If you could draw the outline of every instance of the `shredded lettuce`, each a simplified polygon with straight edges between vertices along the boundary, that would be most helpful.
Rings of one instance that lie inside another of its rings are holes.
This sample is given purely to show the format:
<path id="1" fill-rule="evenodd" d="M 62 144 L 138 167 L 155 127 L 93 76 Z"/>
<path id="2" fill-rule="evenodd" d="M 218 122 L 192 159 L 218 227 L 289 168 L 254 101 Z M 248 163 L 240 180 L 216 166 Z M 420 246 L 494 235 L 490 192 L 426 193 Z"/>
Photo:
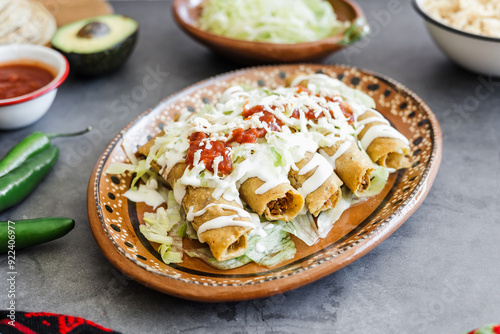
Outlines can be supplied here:
<path id="1" fill-rule="evenodd" d="M 149 168 L 146 168 L 146 161 L 144 160 L 139 160 L 135 166 L 135 167 L 134 171 L 136 175 L 132 181 L 131 186 L 132 189 L 135 189 L 136 187 L 137 182 L 147 173 L 149 172 Z"/>
<path id="2" fill-rule="evenodd" d="M 159 243 L 158 251 L 165 263 L 177 263 L 182 262 L 182 238 L 179 232 L 185 224 L 185 222 L 180 212 L 180 205 L 175 201 L 172 190 L 168 194 L 167 201 L 168 209 L 161 207 L 154 213 L 145 213 L 144 218 L 145 224 L 140 226 L 140 232 L 145 236 L 148 241 L 152 242 Z"/>
<path id="3" fill-rule="evenodd" d="M 191 223 L 192 222 L 187 222 L 186 231 L 186 235 L 189 239 L 194 240 L 198 240 L 198 236 L 196 231 L 194 229 Z"/>
<path id="4" fill-rule="evenodd" d="M 305 243 L 309 246 L 313 245 L 318 241 L 319 237 L 318 230 L 315 223 L 313 216 L 309 213 L 307 213 L 296 217 L 292 220 L 286 223 L 284 230 L 294 235 Z"/>
<path id="5" fill-rule="evenodd" d="M 376 105 L 373 99 L 369 96 L 361 91 L 354 89 L 350 88 L 350 87 L 343 85 L 341 89 L 339 86 L 339 91 L 340 95 L 346 99 L 346 100 L 355 102 L 356 103 L 364 105 L 367 107 L 371 108 L 375 108 L 377 106 Z"/>
<path id="6" fill-rule="evenodd" d="M 146 158 L 145 167 L 149 169 L 154 161 L 161 166 L 166 166 L 168 162 L 172 163 L 176 161 L 180 161 L 189 147 L 189 141 L 184 134 L 186 130 L 185 127 L 185 123 L 181 122 L 170 122 L 165 127 L 161 136 L 156 137 L 154 141 L 154 145 L 150 148 L 148 156 Z M 181 116 L 189 115 L 191 113 L 181 113 Z"/>
<path id="7" fill-rule="evenodd" d="M 335 84 L 329 84 L 321 85 L 317 88 L 326 88 L 331 89 L 338 92 L 343 98 L 351 103 L 353 102 L 359 104 L 363 105 L 369 108 L 375 108 L 376 106 L 375 101 L 370 96 L 359 90 L 350 87 L 338 80 L 333 80 L 329 82 L 335 82 Z"/>
<path id="8" fill-rule="evenodd" d="M 265 88 L 261 88 L 261 89 L 267 96 L 274 95 L 278 95 L 278 94 L 269 89 Z"/>
<path id="9" fill-rule="evenodd" d="M 192 226 L 191 222 L 185 221 L 179 228 L 177 232 L 177 235 L 181 237 L 187 237 L 192 240 L 198 240 L 197 233 Z"/>
<path id="10" fill-rule="evenodd" d="M 272 228 L 265 229 L 267 235 L 263 237 L 256 235 L 252 236 L 249 241 L 247 250 L 245 255 L 257 263 L 269 267 L 294 257 L 296 251 L 295 244 L 290 239 L 287 233 L 283 229 L 286 222 L 278 221 L 271 224 Z"/>
<path id="11" fill-rule="evenodd" d="M 183 220 L 183 218 L 181 214 L 181 207 L 177 202 L 175 199 L 173 191 L 169 191 L 168 193 L 167 200 L 167 208 L 166 213 L 167 211 L 167 216 L 170 220 L 174 220 L 178 222 L 182 220 Z"/>
<path id="12" fill-rule="evenodd" d="M 270 150 L 271 155 L 273 158 L 275 168 L 276 167 L 283 167 L 285 170 L 295 165 L 295 161 L 300 160 L 301 156 L 298 156 L 295 143 L 291 143 L 286 141 L 286 137 L 282 137 L 279 133 L 274 133 L 268 132 L 266 135 L 266 139 L 268 142 L 268 146 Z"/>
<path id="13" fill-rule="evenodd" d="M 147 225 L 141 225 L 141 232 L 146 236 L 148 240 L 160 243 L 171 243 L 171 238 L 167 236 L 168 233 L 177 222 L 177 221 L 168 219 L 167 211 L 161 206 L 155 213 L 147 212 L 145 213 L 143 218 Z"/>
<path id="14" fill-rule="evenodd" d="M 177 232 L 177 235 L 180 237 L 186 237 L 187 235 L 186 230 L 187 232 L 187 222 L 184 222 L 184 225 L 183 223 Z"/>
<path id="15" fill-rule="evenodd" d="M 296 43 L 314 41 L 343 32 L 350 26 L 350 22 L 343 22 L 338 20 L 329 1 L 318 0 L 207 0 L 204 5 L 198 24 L 201 29 L 226 37 L 252 41 L 257 41 L 275 43 Z"/>
<path id="16" fill-rule="evenodd" d="M 198 258 L 202 260 L 211 266 L 217 269 L 224 270 L 235 269 L 240 267 L 246 264 L 251 262 L 251 259 L 243 255 L 239 257 L 231 259 L 224 261 L 217 261 L 213 256 L 209 248 L 207 247 L 201 247 L 203 248 L 191 249 L 192 250 L 185 249 L 184 252 L 189 256 L 194 258 Z"/>
<path id="17" fill-rule="evenodd" d="M 312 215 L 309 213 L 298 216 L 291 221 L 287 222 L 284 228 L 284 230 L 294 235 L 305 243 L 306 245 L 311 246 L 317 242 L 321 238 L 326 238 L 334 224 L 340 217 L 345 210 L 349 208 L 350 203 L 346 198 L 342 197 L 334 208 L 321 212 L 315 221 Z"/>
<path id="18" fill-rule="evenodd" d="M 324 211 L 319 214 L 316 221 L 318 234 L 319 234 L 319 238 L 326 238 L 328 234 L 331 230 L 333 226 L 337 221 L 346 209 L 347 210 L 350 206 L 350 202 L 346 198 L 342 197 L 334 208 L 329 210 Z"/>
<path id="19" fill-rule="evenodd" d="M 113 163 L 106 169 L 105 173 L 108 174 L 121 174 L 127 172 L 125 171 L 130 171 L 134 172 L 136 167 L 135 165 L 126 163 L 116 162 L 118 163 Z"/>
<path id="20" fill-rule="evenodd" d="M 282 166 L 282 159 L 281 155 L 277 152 L 275 148 L 271 146 L 270 149 L 272 153 L 274 161 L 274 166 L 277 167 Z"/>
<path id="21" fill-rule="evenodd" d="M 182 256 L 183 256 L 182 252 L 179 252 L 173 251 L 172 246 L 167 244 L 162 244 L 158 247 L 158 251 L 164 263 L 168 264 L 171 263 L 178 263 L 182 262 Z"/>

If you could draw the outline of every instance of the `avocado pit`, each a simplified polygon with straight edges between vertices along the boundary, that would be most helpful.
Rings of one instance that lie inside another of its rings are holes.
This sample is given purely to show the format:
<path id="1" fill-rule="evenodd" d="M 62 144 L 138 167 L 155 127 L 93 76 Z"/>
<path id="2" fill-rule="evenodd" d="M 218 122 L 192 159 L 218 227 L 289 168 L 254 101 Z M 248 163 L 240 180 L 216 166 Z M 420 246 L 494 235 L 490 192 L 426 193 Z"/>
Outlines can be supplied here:
<path id="1" fill-rule="evenodd" d="M 105 36 L 109 34 L 111 30 L 109 26 L 103 22 L 95 21 L 87 24 L 80 29 L 77 34 L 77 37 L 90 39 L 91 38 L 97 38 Z"/>

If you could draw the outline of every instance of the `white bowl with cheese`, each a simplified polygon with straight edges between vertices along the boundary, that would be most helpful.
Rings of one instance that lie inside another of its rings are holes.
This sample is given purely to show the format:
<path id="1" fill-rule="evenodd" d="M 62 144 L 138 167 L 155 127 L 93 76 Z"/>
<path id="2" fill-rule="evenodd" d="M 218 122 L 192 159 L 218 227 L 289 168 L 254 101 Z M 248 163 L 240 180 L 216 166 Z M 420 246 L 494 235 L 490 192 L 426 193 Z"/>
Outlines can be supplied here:
<path id="1" fill-rule="evenodd" d="M 413 4 L 416 10 L 424 19 L 428 30 L 436 45 L 453 61 L 462 67 L 473 72 L 485 75 L 500 76 L 500 38 L 492 37 L 484 35 L 479 35 L 455 28 L 440 21 L 433 17 L 427 12 L 424 4 L 427 0 L 413 0 Z"/>

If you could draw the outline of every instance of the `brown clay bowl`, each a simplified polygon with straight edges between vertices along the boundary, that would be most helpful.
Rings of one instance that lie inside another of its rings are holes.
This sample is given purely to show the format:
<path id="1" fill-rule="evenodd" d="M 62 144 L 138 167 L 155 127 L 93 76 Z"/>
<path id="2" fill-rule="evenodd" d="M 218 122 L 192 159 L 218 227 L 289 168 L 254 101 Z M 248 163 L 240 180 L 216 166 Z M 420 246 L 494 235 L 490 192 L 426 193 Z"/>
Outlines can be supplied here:
<path id="1" fill-rule="evenodd" d="M 173 15 L 179 26 L 189 35 L 215 52 L 236 62 L 247 64 L 282 63 L 289 63 L 309 61 L 318 61 L 339 50 L 367 34 L 369 29 L 364 19 L 364 15 L 360 7 L 355 3 L 349 0 L 329 0 L 339 20 L 352 22 L 354 26 L 350 29 L 348 34 L 343 33 L 313 42 L 290 44 L 281 44 L 240 40 L 216 35 L 198 28 L 196 23 L 200 15 L 203 1 L 181 0 L 173 0 Z"/>

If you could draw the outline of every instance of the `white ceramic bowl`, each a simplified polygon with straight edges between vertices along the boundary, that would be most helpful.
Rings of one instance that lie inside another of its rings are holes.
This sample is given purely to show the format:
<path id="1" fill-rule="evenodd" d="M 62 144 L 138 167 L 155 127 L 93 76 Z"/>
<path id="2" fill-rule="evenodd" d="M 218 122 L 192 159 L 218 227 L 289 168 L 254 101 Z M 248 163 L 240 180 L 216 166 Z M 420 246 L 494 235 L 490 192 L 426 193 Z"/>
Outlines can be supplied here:
<path id="1" fill-rule="evenodd" d="M 12 44 L 0 46 L 0 64 L 22 59 L 31 60 L 44 63 L 48 65 L 56 70 L 55 78 L 45 86 L 31 93 L 13 98 L 0 100 L 0 130 L 16 129 L 30 125 L 40 119 L 49 109 L 56 95 L 57 89 L 64 81 L 68 75 L 69 71 L 69 65 L 65 57 L 56 51 L 43 46 L 26 44 Z"/>
<path id="2" fill-rule="evenodd" d="M 500 38 L 496 38 L 469 33 L 444 24 L 431 17 L 425 10 L 423 6 L 424 0 L 413 0 L 414 7 L 417 11 L 425 20 L 427 28 L 431 36 L 440 49 L 451 59 L 459 65 L 473 72 L 487 75 L 500 76 Z"/>

